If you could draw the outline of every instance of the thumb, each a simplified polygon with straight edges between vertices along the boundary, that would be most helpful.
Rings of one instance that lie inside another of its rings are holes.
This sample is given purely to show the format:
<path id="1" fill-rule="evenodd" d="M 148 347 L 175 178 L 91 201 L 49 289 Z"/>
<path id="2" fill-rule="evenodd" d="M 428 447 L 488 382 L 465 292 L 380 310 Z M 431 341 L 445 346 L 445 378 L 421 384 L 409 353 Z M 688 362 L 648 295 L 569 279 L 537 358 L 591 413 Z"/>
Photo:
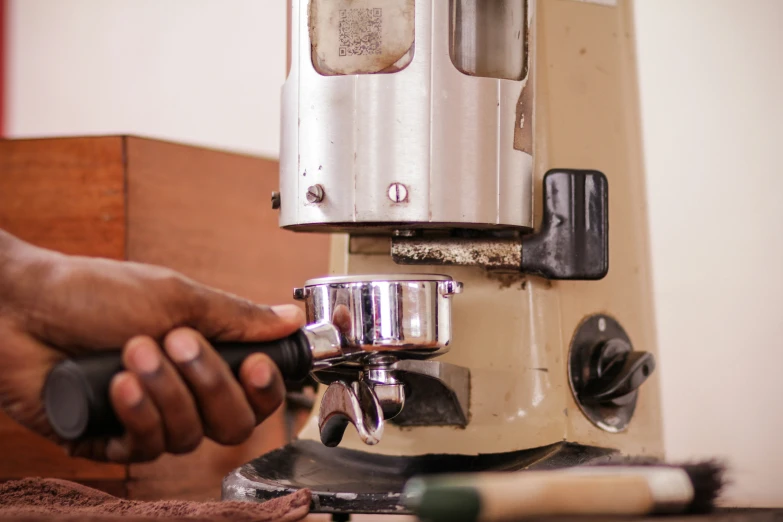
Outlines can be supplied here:
<path id="1" fill-rule="evenodd" d="M 2 359 L 0 375 L 0 411 L 4 411 L 18 423 L 52 440 L 57 439 L 47 419 L 42 399 L 42 391 L 46 375 L 59 358 L 57 354 L 29 335 L 11 327 L 0 332 L 3 345 L 0 355 Z"/>
<path id="2" fill-rule="evenodd" d="M 258 304 L 228 293 L 213 289 L 202 287 L 196 296 L 190 325 L 210 340 L 231 341 L 263 341 L 279 339 L 292 333 L 305 324 L 305 314 L 299 306 L 292 304 L 286 304 L 272 307 Z"/>

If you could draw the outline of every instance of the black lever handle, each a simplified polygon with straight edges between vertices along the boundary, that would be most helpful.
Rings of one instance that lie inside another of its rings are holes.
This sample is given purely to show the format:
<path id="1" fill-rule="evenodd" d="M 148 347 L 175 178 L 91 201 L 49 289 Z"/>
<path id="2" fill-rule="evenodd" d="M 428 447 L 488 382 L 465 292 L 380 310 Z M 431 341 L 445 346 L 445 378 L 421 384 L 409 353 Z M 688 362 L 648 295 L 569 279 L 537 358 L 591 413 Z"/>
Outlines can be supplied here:
<path id="1" fill-rule="evenodd" d="M 601 376 L 589 381 L 582 394 L 583 400 L 595 403 L 606 403 L 629 395 L 636 390 L 645 382 L 655 369 L 655 360 L 653 354 L 640 351 L 629 351 L 615 356 L 609 361 L 608 368 L 604 369 Z"/>
<path id="2" fill-rule="evenodd" d="M 112 351 L 77 359 L 63 361 L 54 367 L 47 377 L 44 387 L 43 395 L 45 410 L 50 424 L 56 433 L 65 440 L 75 440 L 83 438 L 120 435 L 124 430 L 113 409 L 109 397 L 109 388 L 112 378 L 123 369 L 120 351 Z M 286 381 L 299 381 L 307 377 L 313 366 L 313 358 L 309 342 L 303 331 L 299 330 L 286 338 L 269 342 L 253 342 L 213 343 L 215 348 L 237 377 L 243 359 L 254 353 L 263 352 L 275 363 Z"/>
<path id="3" fill-rule="evenodd" d="M 521 271 L 556 280 L 600 280 L 608 273 L 608 183 L 604 174 L 596 171 L 563 169 L 547 171 L 543 181 L 543 195 L 544 203 L 542 224 L 539 231 L 523 238 Z"/>
<path id="4" fill-rule="evenodd" d="M 447 265 L 478 266 L 492 270 L 511 271 L 516 270 L 554 280 L 599 280 L 607 274 L 609 261 L 608 236 L 608 181 L 601 172 L 587 170 L 560 169 L 547 171 L 543 181 L 543 220 L 538 232 L 517 238 L 489 236 L 471 236 L 433 237 L 422 235 L 392 237 L 391 250 L 393 260 L 399 264 L 422 265 L 440 264 Z"/>

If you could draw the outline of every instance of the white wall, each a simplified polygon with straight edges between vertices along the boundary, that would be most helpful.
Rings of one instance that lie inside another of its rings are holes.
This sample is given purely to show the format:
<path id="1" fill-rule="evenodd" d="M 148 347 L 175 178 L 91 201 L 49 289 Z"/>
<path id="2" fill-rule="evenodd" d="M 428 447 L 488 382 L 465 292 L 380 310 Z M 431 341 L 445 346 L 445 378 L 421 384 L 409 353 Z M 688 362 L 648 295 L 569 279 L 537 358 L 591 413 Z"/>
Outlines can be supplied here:
<path id="1" fill-rule="evenodd" d="M 714 455 L 731 457 L 735 483 L 729 492 L 732 501 L 783 505 L 783 452 L 778 441 L 783 425 L 779 373 L 783 366 L 783 243 L 783 174 L 777 152 L 783 141 L 783 2 L 776 0 L 638 0 L 637 19 L 644 126 L 667 447 L 672 459 Z M 260 154 L 277 155 L 280 88 L 284 76 L 285 18 L 283 0 L 11 0 L 10 131 L 11 136 L 133 133 Z"/>
<path id="2" fill-rule="evenodd" d="M 656 302 L 667 448 L 671 458 L 722 455 L 730 457 L 736 483 L 729 494 L 739 501 L 783 505 L 783 257 L 783 163 L 780 158 L 783 136 L 783 2 L 776 0 L 641 0 L 635 4 Z"/>
<path id="3" fill-rule="evenodd" d="M 8 135 L 21 136 L 130 133 L 276 157 L 278 153 L 280 88 L 285 75 L 286 21 L 284 0 L 10 0 L 9 12 Z"/>

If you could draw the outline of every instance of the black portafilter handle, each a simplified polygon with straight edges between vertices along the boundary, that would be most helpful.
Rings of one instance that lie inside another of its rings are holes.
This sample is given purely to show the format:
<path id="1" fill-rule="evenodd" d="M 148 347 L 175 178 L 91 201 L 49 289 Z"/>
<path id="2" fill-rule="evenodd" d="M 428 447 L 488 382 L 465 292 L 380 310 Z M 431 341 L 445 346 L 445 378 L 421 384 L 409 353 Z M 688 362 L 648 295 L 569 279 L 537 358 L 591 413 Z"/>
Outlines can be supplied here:
<path id="1" fill-rule="evenodd" d="M 121 435 L 124 430 L 112 407 L 109 396 L 109 388 L 112 378 L 123 369 L 120 351 L 114 351 L 92 355 L 87 357 L 62 361 L 51 370 L 44 384 L 43 399 L 48 421 L 57 435 L 67 441 L 96 437 L 111 437 Z M 285 338 L 268 342 L 234 342 L 212 343 L 237 377 L 242 362 L 252 354 L 261 352 L 269 356 L 279 369 L 285 381 L 296 382 L 305 379 L 313 367 L 313 357 L 310 344 L 302 329 Z"/>

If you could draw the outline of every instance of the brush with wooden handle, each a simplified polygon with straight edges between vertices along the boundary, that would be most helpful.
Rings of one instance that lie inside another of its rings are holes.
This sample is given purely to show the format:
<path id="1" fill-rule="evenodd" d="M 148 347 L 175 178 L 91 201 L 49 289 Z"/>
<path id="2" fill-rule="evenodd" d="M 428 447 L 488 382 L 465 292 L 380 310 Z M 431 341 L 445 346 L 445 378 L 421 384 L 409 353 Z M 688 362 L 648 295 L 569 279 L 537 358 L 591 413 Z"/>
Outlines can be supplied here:
<path id="1" fill-rule="evenodd" d="M 402 500 L 420 519 L 428 521 L 472 522 L 476 521 L 497 522 L 540 516 L 563 516 L 586 515 L 613 516 L 639 516 L 662 513 L 706 512 L 710 510 L 723 484 L 723 467 L 714 461 L 699 464 L 678 466 L 660 464 L 638 465 L 609 465 L 589 466 L 547 471 L 494 472 L 456 474 L 413 478 L 406 485 Z"/>

